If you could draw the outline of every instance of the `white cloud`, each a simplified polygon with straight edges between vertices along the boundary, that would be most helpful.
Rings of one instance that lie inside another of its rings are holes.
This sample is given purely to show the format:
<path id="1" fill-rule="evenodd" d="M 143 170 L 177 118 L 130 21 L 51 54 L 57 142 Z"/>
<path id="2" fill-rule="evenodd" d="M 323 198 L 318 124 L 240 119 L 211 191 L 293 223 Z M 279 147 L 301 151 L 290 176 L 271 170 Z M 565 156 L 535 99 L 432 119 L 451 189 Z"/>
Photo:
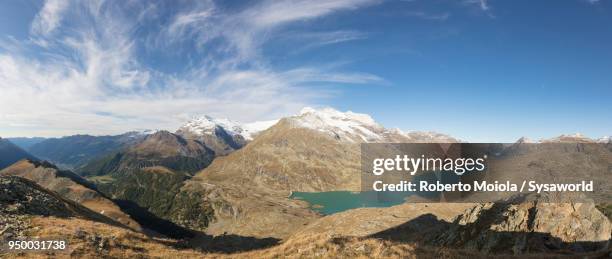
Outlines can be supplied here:
<path id="1" fill-rule="evenodd" d="M 276 1 L 264 2 L 233 13 L 218 9 L 212 1 L 200 2 L 171 16 L 166 22 L 159 20 L 161 7 L 140 1 L 114 2 L 97 1 L 67 2 L 48 0 L 31 23 L 31 39 L 20 41 L 14 39 L 0 40 L 0 136 L 55 136 L 79 133 L 100 134 L 115 134 L 136 129 L 174 129 L 191 116 L 204 113 L 246 121 L 270 119 L 289 114 L 328 96 L 329 92 L 311 86 L 328 83 L 355 84 L 384 83 L 383 79 L 371 74 L 348 71 L 338 71 L 333 67 L 301 67 L 285 70 L 271 69 L 260 50 L 272 35 L 283 33 L 276 28 L 292 22 L 309 20 L 343 10 L 352 10 L 374 2 L 365 0 L 349 1 Z M 188 54 L 203 56 L 200 60 L 185 64 L 184 72 L 165 73 L 155 69 L 142 60 L 142 53 L 148 51 L 180 53 L 180 45 L 188 43 L 198 46 L 201 52 Z M 364 35 L 358 32 L 340 31 L 311 37 L 311 44 L 329 44 L 356 39 Z M 154 21 L 161 28 L 143 35 L 142 25 Z M 225 43 L 215 45 L 216 40 Z"/>
<path id="2" fill-rule="evenodd" d="M 64 0 L 47 0 L 44 4 L 40 12 L 36 16 L 33 21 L 31 25 L 31 32 L 35 34 L 47 35 L 51 33 L 58 27 L 60 23 L 62 18 L 62 14 L 68 6 L 68 1 Z"/>
<path id="3" fill-rule="evenodd" d="M 283 37 L 290 42 L 295 46 L 293 52 L 300 52 L 311 49 L 324 46 L 329 45 L 358 40 L 366 39 L 368 36 L 367 34 L 362 32 L 349 30 L 341 30 L 337 31 L 311 32 L 288 33 Z"/>
<path id="4" fill-rule="evenodd" d="M 222 39 L 227 47 L 221 51 L 224 55 L 228 53 L 234 54 L 233 59 L 226 59 L 223 65 L 234 66 L 238 63 L 245 62 L 257 63 L 261 57 L 259 52 L 261 45 L 268 41 L 272 35 L 279 36 L 274 33 L 284 26 L 294 23 L 308 21 L 340 11 L 351 10 L 381 2 L 379 0 L 288 0 L 284 1 L 266 1 L 256 4 L 245 9 L 234 13 L 225 13 L 218 11 L 211 1 L 201 3 L 193 8 L 177 14 L 172 24 L 163 36 L 165 38 L 157 41 L 166 42 L 173 42 L 197 38 L 198 44 L 204 50 L 211 41 Z M 319 41 L 314 40 L 308 44 L 322 45 L 350 40 L 348 37 L 359 37 L 356 32 L 339 31 L 330 33 L 336 33 L 337 39 L 324 38 Z"/>
<path id="5" fill-rule="evenodd" d="M 312 19 L 326 15 L 336 11 L 355 9 L 378 2 L 370 0 L 331 0 L 323 1 L 299 0 L 277 1 L 271 0 L 257 6 L 243 13 L 244 19 L 252 23 L 258 27 L 272 27 L 296 21 Z"/>
<path id="6" fill-rule="evenodd" d="M 488 11 L 490 8 L 488 2 L 488 0 L 466 0 L 465 3 L 470 4 L 476 5 L 477 6 L 483 11 Z"/>

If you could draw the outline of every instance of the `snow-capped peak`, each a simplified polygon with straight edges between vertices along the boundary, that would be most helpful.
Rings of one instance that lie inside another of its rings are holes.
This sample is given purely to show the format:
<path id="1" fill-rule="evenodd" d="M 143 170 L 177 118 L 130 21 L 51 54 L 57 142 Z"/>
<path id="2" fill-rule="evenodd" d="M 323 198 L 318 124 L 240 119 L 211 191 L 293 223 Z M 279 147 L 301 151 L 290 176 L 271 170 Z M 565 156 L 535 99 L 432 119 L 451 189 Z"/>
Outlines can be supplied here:
<path id="1" fill-rule="evenodd" d="M 224 118 L 219 119 L 206 115 L 205 116 L 197 117 L 191 120 L 178 129 L 179 132 L 188 132 L 197 135 L 214 135 L 217 128 L 219 127 L 232 136 L 239 135 L 247 140 L 251 140 L 256 133 L 265 130 L 278 122 L 278 120 L 266 121 L 259 121 L 245 124 Z"/>
<path id="2" fill-rule="evenodd" d="M 561 136 L 563 137 L 579 138 L 585 138 L 585 136 L 581 133 L 577 132 L 573 134 L 563 135 Z"/>
<path id="3" fill-rule="evenodd" d="M 349 111 L 345 112 L 341 112 L 332 108 L 315 109 L 310 107 L 304 107 L 297 116 L 291 117 L 296 126 L 317 130 L 335 136 L 352 141 L 365 141 L 367 142 L 380 140 L 383 138 L 382 134 L 385 129 L 373 120 L 369 115 L 356 113 Z"/>
<path id="4" fill-rule="evenodd" d="M 178 130 L 188 131 L 197 135 L 210 134 L 214 134 L 217 127 L 221 127 L 227 131 L 228 133 L 232 134 L 235 129 L 239 129 L 239 124 L 230 120 L 226 119 L 216 119 L 210 116 L 206 115 L 205 116 L 197 117 L 189 121 Z"/>
<path id="5" fill-rule="evenodd" d="M 593 140 L 580 133 L 576 133 L 572 134 L 563 134 L 557 137 L 556 137 L 549 139 L 545 139 L 538 141 L 543 143 L 546 142 L 561 142 L 576 141 L 580 141 L 593 142 Z"/>
<path id="6" fill-rule="evenodd" d="M 300 112 L 299 116 L 305 116 L 312 115 L 320 118 L 329 122 L 334 123 L 334 121 L 353 121 L 363 125 L 378 127 L 382 127 L 377 123 L 375 122 L 373 118 L 366 114 L 355 113 L 351 111 L 341 112 L 332 108 L 327 107 L 320 109 L 315 109 L 311 107 L 304 107 Z"/>
<path id="7" fill-rule="evenodd" d="M 612 136 L 605 136 L 603 137 L 602 137 L 598 139 L 597 140 L 598 143 L 612 143 Z"/>

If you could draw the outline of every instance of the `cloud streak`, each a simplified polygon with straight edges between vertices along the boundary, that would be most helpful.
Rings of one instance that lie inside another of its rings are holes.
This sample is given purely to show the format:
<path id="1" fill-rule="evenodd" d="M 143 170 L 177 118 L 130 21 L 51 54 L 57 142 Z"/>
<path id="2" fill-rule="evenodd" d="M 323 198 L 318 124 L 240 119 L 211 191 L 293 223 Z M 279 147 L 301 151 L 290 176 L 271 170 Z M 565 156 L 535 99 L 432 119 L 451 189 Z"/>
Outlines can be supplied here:
<path id="1" fill-rule="evenodd" d="M 488 0 L 466 0 L 465 3 L 468 4 L 477 6 L 480 9 L 485 12 L 490 10 L 490 6 L 489 5 Z"/>
<path id="2" fill-rule="evenodd" d="M 0 41 L 0 113 L 0 133 L 6 136 L 58 136 L 78 133 L 115 134 L 136 129 L 174 129 L 193 115 L 203 113 L 246 121 L 274 118 L 292 113 L 304 106 L 328 97 L 330 93 L 316 86 L 324 84 L 384 84 L 384 79 L 368 73 L 339 70 L 329 66 L 292 68 L 284 70 L 273 69 L 261 49 L 272 38 L 287 33 L 282 28 L 293 23 L 309 21 L 338 12 L 353 10 L 378 3 L 370 0 L 294 1 L 266 1 L 237 10 L 220 9 L 213 1 L 199 1 L 167 14 L 162 2 L 55 1 L 47 0 L 32 22 L 29 39 Z M 358 39 L 365 34 L 352 31 L 325 32 L 318 35 L 303 31 L 314 35 L 305 44 L 315 47 Z M 165 71 L 146 59 L 152 53 L 186 61 L 174 72 Z"/>
<path id="3" fill-rule="evenodd" d="M 61 0 L 49 0 L 44 3 L 41 11 L 37 14 L 33 21 L 31 25 L 31 32 L 34 34 L 47 35 L 51 33 L 58 27 L 60 23 L 62 18 L 62 14 L 68 6 L 68 2 Z"/>

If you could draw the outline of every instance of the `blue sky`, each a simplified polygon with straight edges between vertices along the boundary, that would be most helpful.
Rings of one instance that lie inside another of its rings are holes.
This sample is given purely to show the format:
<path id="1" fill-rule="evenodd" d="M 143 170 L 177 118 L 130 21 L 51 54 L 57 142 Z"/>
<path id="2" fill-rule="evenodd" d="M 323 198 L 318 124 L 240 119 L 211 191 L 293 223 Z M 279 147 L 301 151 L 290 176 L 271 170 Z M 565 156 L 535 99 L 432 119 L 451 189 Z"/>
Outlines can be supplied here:
<path id="1" fill-rule="evenodd" d="M 612 1 L 569 0 L 565 1 L 418 1 L 349 0 L 303 1 L 51 1 L 1 1 L 0 9 L 0 136 L 59 136 L 79 133 L 114 134 L 137 129 L 174 129 L 194 115 L 205 114 L 247 122 L 277 118 L 297 113 L 303 106 L 326 106 L 370 114 L 384 126 L 410 130 L 430 130 L 449 134 L 470 141 L 513 141 L 522 136 L 538 139 L 579 132 L 593 138 L 612 134 L 612 25 Z"/>

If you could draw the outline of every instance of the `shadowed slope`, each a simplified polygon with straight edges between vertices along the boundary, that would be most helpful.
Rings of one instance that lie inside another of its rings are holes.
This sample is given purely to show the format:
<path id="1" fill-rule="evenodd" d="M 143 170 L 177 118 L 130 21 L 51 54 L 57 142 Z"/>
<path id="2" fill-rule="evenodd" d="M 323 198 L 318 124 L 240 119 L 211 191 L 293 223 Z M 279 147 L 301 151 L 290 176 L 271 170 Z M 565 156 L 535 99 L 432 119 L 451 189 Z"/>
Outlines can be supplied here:
<path id="1" fill-rule="evenodd" d="M 141 226 L 109 199 L 97 191 L 95 186 L 79 176 L 70 172 L 59 170 L 51 164 L 44 162 L 38 162 L 27 160 L 23 160 L 1 171 L 0 175 L 11 176 L 17 176 L 31 180 L 48 189 L 57 193 L 63 197 L 78 203 L 92 210 L 104 215 L 137 231 L 142 231 Z"/>

